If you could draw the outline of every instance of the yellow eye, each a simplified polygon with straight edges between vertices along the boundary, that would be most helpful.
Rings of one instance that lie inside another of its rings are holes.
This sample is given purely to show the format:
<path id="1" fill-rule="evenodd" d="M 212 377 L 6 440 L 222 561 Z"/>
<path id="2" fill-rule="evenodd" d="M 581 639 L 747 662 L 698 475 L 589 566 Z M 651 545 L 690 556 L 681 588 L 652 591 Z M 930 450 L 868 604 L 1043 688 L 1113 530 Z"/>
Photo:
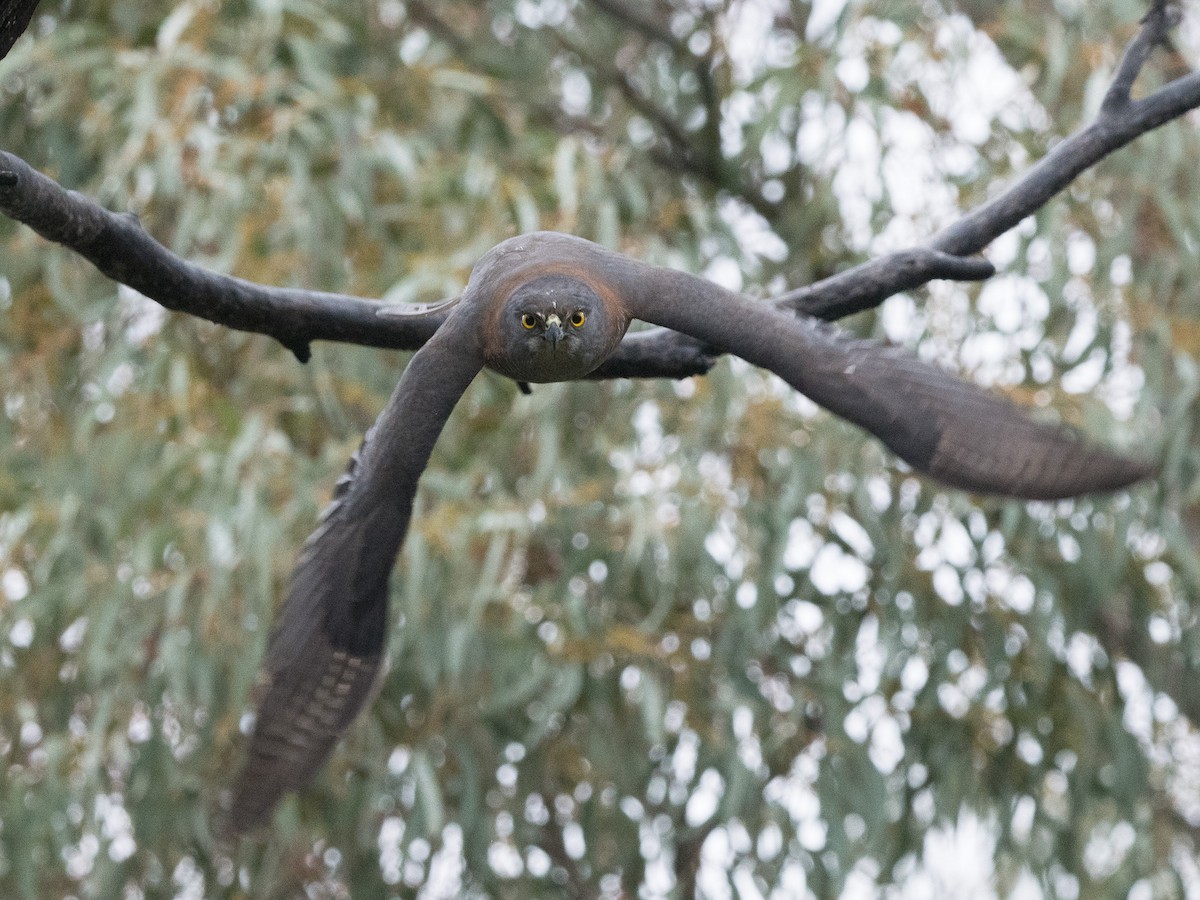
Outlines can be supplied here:
<path id="1" fill-rule="evenodd" d="M 521 318 L 521 323 L 525 329 L 533 329 L 537 324 L 537 319 L 534 315 L 528 314 L 524 314 Z"/>
<path id="2" fill-rule="evenodd" d="M 585 314 L 581 311 L 576 311 L 569 317 L 569 322 L 572 326 L 577 328 L 582 326 L 586 320 Z"/>

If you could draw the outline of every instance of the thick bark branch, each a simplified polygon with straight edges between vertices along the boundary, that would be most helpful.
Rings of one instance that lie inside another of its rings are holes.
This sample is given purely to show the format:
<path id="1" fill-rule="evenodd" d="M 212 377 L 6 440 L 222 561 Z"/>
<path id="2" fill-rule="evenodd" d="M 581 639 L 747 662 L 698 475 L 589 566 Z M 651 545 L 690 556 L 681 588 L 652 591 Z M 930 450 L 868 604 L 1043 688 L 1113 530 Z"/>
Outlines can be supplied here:
<path id="1" fill-rule="evenodd" d="M 381 316 L 378 302 L 350 296 L 297 289 L 268 287 L 206 270 L 180 259 L 150 237 L 132 216 L 111 213 L 79 194 L 67 191 L 14 156 L 0 150 L 0 211 L 82 255 L 108 276 L 175 310 L 196 315 L 226 326 L 273 336 L 305 361 L 312 340 L 332 340 L 411 351 L 423 345 L 441 323 L 443 316 Z M 1140 135 L 1200 106 L 1200 73 L 1187 74 L 1140 100 L 1131 99 L 1129 91 L 1154 47 L 1164 43 L 1177 18 L 1171 5 L 1157 1 L 1127 49 L 1096 121 L 1062 142 L 1005 192 L 975 209 L 919 247 L 875 259 L 774 300 L 779 307 L 829 320 L 874 307 L 892 294 L 922 286 L 933 279 L 982 280 L 994 273 L 989 262 L 971 256 L 1041 207 L 1082 172 Z M 617 352 L 593 377 L 684 377 L 707 372 L 715 359 L 712 351 L 692 338 L 662 329 L 628 335 Z"/>
<path id="2" fill-rule="evenodd" d="M 318 338 L 402 349 L 418 349 L 436 329 L 436 319 L 402 320 L 378 315 L 380 304 L 359 298 L 304 290 L 264 286 L 206 270 L 177 257 L 147 234 L 134 216 L 114 214 L 80 194 L 66 190 L 13 155 L 0 151 L 0 210 L 51 240 L 73 249 L 109 277 L 150 297 L 169 309 L 185 312 L 237 329 L 262 333 L 278 339 L 303 361 L 307 359 L 309 341 Z"/>
<path id="3" fill-rule="evenodd" d="M 24 33 L 30 22 L 39 0 L 0 0 L 0 60 L 5 57 L 17 39 Z"/>
<path id="4" fill-rule="evenodd" d="M 900 292 L 914 289 L 936 279 L 967 281 L 985 280 L 995 274 L 995 268 L 988 260 L 979 257 L 959 256 L 927 248 L 915 248 L 875 259 L 806 287 L 787 292 L 773 300 L 778 306 L 828 321 L 878 306 L 886 298 Z"/>
<path id="5" fill-rule="evenodd" d="M 410 316 L 387 315 L 387 307 L 375 301 L 347 295 L 260 285 L 238 278 L 211 272 L 177 257 L 145 232 L 134 216 L 111 213 L 79 193 L 68 191 L 14 155 L 0 151 L 0 211 L 44 236 L 77 252 L 109 277 L 136 290 L 172 310 L 189 313 L 232 328 L 272 336 L 306 362 L 312 340 L 329 340 L 403 350 L 416 350 L 425 343 L 445 319 L 445 313 Z M 707 372 L 714 362 L 714 355 L 695 341 L 677 344 L 664 340 L 665 332 L 644 332 L 628 335 L 620 349 L 593 377 L 683 377 Z"/>

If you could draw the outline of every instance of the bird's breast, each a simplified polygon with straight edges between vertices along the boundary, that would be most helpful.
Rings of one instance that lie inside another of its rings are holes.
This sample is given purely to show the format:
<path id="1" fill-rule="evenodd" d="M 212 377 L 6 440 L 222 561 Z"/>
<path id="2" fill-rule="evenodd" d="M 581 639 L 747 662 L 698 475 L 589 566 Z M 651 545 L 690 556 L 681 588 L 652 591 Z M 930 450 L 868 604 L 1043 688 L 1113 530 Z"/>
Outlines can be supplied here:
<path id="1" fill-rule="evenodd" d="M 514 380 L 535 383 L 543 383 L 576 380 L 584 377 L 596 368 L 610 354 L 593 352 L 573 335 L 565 335 L 555 343 L 539 335 L 530 338 L 520 346 L 507 348 L 489 355 L 486 359 L 487 367 Z"/>

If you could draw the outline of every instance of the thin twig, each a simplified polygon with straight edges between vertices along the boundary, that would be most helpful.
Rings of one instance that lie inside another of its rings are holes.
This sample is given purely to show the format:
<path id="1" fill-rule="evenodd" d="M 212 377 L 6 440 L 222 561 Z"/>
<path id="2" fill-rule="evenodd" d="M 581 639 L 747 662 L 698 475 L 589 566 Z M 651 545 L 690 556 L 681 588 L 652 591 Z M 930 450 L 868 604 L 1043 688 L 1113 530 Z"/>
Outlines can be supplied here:
<path id="1" fill-rule="evenodd" d="M 1154 49 L 1165 40 L 1170 27 L 1166 3 L 1160 0 L 1155 3 L 1142 21 L 1143 26 L 1135 38 L 1127 47 L 1102 104 L 1101 115 L 1113 113 L 1130 104 L 1132 87 Z"/>

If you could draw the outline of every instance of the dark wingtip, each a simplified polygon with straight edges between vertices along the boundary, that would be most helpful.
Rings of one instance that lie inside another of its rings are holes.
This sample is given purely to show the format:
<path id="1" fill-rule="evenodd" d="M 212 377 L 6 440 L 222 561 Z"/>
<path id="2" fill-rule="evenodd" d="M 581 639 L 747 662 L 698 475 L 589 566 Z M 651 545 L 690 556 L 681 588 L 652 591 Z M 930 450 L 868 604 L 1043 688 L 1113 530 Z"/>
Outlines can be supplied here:
<path id="1" fill-rule="evenodd" d="M 1074 473 L 1066 474 L 1058 484 L 1048 484 L 1047 497 L 1034 499 L 1057 500 L 1086 495 L 1114 493 L 1158 475 L 1161 467 L 1158 462 L 1143 458 L 1129 457 L 1086 443 L 1081 443 L 1079 449 L 1086 451 L 1081 457 L 1078 468 Z"/>
<path id="2" fill-rule="evenodd" d="M 933 478 L 946 485 L 979 494 L 1033 501 L 1055 501 L 1084 496 L 1114 493 L 1156 476 L 1161 468 L 1159 462 L 1123 456 L 1080 440 L 1072 446 L 1059 446 L 1056 458 L 1043 458 L 1013 471 L 982 470 L 958 467 L 957 460 L 936 462 L 924 471 Z"/>
<path id="3" fill-rule="evenodd" d="M 1111 485 L 1098 488 L 1096 492 L 1111 492 L 1131 487 L 1137 483 L 1157 478 L 1161 474 L 1162 466 L 1160 461 L 1141 458 L 1123 457 L 1114 454 L 1114 458 L 1120 466 Z"/>
<path id="4" fill-rule="evenodd" d="M 1082 479 L 1076 483 L 1070 483 L 1059 486 L 1050 485 L 1044 492 L 1036 492 L 1026 499 L 1054 501 L 1084 496 L 1112 494 L 1127 489 L 1157 474 L 1158 467 L 1145 465 L 1126 460 L 1124 465 L 1114 466 L 1111 471 L 1090 479 Z"/>
<path id="5" fill-rule="evenodd" d="M 232 798 L 221 822 L 219 834 L 228 839 L 234 839 L 245 836 L 261 829 L 270 822 L 276 809 L 287 793 L 289 789 L 281 784 L 260 783 L 256 785 L 248 784 L 244 772 L 232 789 Z"/>
<path id="6" fill-rule="evenodd" d="M 382 651 L 358 654 L 336 647 L 321 629 L 305 630 L 306 638 L 296 650 L 294 659 L 276 667 L 270 661 L 271 675 L 260 703 L 243 766 L 232 786 L 227 828 L 231 834 L 245 834 L 269 823 L 276 807 L 285 796 L 309 785 L 326 762 L 349 725 L 370 700 L 385 668 Z M 279 655 L 282 630 L 276 633 L 271 653 Z"/>
<path id="7" fill-rule="evenodd" d="M 262 827 L 269 817 L 256 815 L 254 811 L 246 809 L 235 802 L 234 806 L 221 810 L 216 829 L 216 834 L 219 840 L 230 842 L 246 836 Z"/>

